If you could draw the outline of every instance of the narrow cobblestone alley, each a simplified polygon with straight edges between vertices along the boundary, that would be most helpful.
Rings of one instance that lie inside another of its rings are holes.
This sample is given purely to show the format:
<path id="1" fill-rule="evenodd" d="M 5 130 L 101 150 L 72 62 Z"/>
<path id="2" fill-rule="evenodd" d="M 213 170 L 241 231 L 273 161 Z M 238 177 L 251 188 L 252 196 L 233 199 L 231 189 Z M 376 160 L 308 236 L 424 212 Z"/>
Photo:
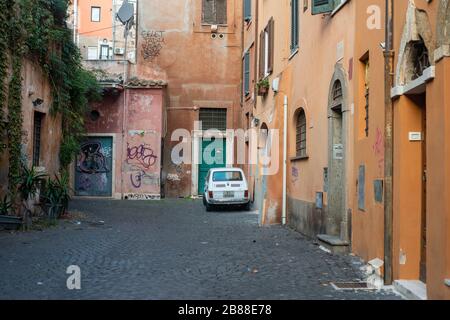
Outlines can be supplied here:
<path id="1" fill-rule="evenodd" d="M 352 257 L 334 256 L 322 251 L 317 245 L 291 230 L 278 226 L 259 228 L 257 224 L 258 218 L 254 213 L 229 211 L 206 213 L 200 201 L 180 200 L 153 202 L 131 202 L 90 200 L 74 201 L 70 209 L 84 217 L 78 221 L 60 221 L 59 226 L 43 231 L 20 233 L 0 232 L 2 247 L 0 251 L 0 299 L 347 299 L 399 299 L 400 297 L 388 291 L 375 292 L 337 291 L 329 284 L 333 281 L 352 281 L 361 279 L 359 260 Z M 66 288 L 66 268 L 71 265 L 78 265 L 81 269 L 81 290 L 71 291 Z"/>

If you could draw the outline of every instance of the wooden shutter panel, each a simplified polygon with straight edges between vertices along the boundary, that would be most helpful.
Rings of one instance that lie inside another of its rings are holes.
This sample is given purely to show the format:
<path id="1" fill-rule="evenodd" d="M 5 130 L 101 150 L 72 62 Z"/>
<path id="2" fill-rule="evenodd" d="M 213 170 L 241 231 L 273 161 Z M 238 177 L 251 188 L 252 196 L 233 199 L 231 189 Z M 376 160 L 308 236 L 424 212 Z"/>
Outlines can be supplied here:
<path id="1" fill-rule="evenodd" d="M 264 78 L 265 56 L 265 32 L 264 30 L 260 33 L 260 37 L 259 64 L 259 77 L 260 79 Z"/>
<path id="2" fill-rule="evenodd" d="M 334 0 L 312 0 L 312 14 L 314 15 L 331 12 L 333 10 L 334 6 Z"/>
<path id="3" fill-rule="evenodd" d="M 227 24 L 227 0 L 215 0 L 216 14 L 216 24 Z"/>
<path id="4" fill-rule="evenodd" d="M 274 62 L 274 21 L 272 17 L 269 22 L 268 28 L 269 40 L 269 45 L 268 72 L 271 73 L 273 72 Z"/>
<path id="5" fill-rule="evenodd" d="M 244 60 L 244 95 L 248 95 L 250 92 L 250 53 L 249 51 L 245 53 Z"/>
<path id="6" fill-rule="evenodd" d="M 214 8 L 214 4 L 215 0 L 202 0 L 202 21 L 203 23 L 207 23 L 209 24 L 214 23 L 215 19 Z"/>
<path id="7" fill-rule="evenodd" d="M 291 5 L 291 51 L 295 51 L 298 47 L 299 37 L 299 10 L 298 1 L 300 0 L 292 0 Z"/>
<path id="8" fill-rule="evenodd" d="M 246 21 L 250 21 L 252 16 L 251 9 L 251 0 L 244 0 L 244 20 Z"/>

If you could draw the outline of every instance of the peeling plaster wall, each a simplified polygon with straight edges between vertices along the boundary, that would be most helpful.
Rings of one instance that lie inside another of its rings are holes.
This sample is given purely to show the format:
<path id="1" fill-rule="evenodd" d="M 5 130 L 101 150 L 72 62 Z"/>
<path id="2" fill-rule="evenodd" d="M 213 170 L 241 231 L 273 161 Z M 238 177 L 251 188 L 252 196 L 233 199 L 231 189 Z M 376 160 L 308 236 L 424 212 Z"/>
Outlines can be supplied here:
<path id="1" fill-rule="evenodd" d="M 48 174 L 54 176 L 59 170 L 59 150 L 61 135 L 61 115 L 53 117 L 49 112 L 52 102 L 51 90 L 47 80 L 42 73 L 40 66 L 28 60 L 24 60 L 22 71 L 23 84 L 22 91 L 23 138 L 22 139 L 22 159 L 27 162 L 28 167 L 32 165 L 33 156 L 34 122 L 34 110 L 44 114 L 42 125 L 41 136 L 40 167 L 44 168 Z M 0 157 L 0 196 L 4 195 L 8 189 L 8 169 L 9 163 L 7 150 Z M 35 106 L 32 103 L 38 99 L 44 100 L 41 105 Z"/>
<path id="2" fill-rule="evenodd" d="M 224 34 L 223 39 L 211 39 L 211 26 L 201 24 L 201 0 L 167 0 L 165 1 L 139 1 L 138 59 L 136 66 L 131 70 L 131 74 L 142 78 L 159 79 L 168 81 L 167 97 L 168 101 L 167 116 L 167 123 L 168 127 L 164 152 L 164 174 L 167 178 L 166 189 L 166 195 L 170 197 L 190 196 L 198 191 L 191 190 L 192 180 L 191 176 L 193 169 L 190 164 L 178 165 L 173 164 L 171 160 L 171 149 L 179 142 L 170 142 L 172 131 L 181 128 L 192 131 L 199 116 L 198 108 L 227 108 L 227 128 L 235 128 L 239 125 L 241 69 L 241 31 L 242 5 L 241 1 L 233 0 L 228 1 L 227 25 L 219 28 L 218 34 Z M 162 31 L 164 39 L 163 46 L 158 56 L 151 59 L 145 60 L 142 55 L 142 36 L 143 31 Z"/>
<path id="3" fill-rule="evenodd" d="M 130 199 L 158 199 L 161 195 L 161 156 L 163 141 L 165 112 L 164 93 L 164 88 L 126 88 L 118 97 L 106 96 L 103 101 L 92 106 L 93 110 L 99 112 L 100 116 L 98 120 L 86 119 L 88 133 L 92 136 L 96 134 L 115 136 L 115 151 L 114 158 L 115 166 L 113 196 L 117 198 L 123 197 Z M 124 107 L 124 97 L 127 101 Z"/>

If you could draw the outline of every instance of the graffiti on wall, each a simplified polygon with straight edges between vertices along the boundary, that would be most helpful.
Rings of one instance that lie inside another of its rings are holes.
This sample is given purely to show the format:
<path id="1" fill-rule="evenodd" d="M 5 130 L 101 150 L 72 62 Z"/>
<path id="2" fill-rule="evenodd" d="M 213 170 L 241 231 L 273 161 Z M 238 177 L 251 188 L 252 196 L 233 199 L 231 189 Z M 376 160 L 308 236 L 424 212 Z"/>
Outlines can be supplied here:
<path id="1" fill-rule="evenodd" d="M 130 143 L 127 143 L 127 153 L 126 162 L 129 166 L 129 177 L 132 188 L 139 189 L 145 186 L 156 186 L 160 184 L 159 174 L 154 174 L 150 173 L 150 170 L 157 165 L 157 161 L 158 157 L 155 153 L 153 149 L 149 144 L 143 143 L 138 143 L 134 145 L 130 145 Z"/>
<path id="2" fill-rule="evenodd" d="M 104 155 L 105 151 L 102 147 L 101 142 L 94 141 L 90 141 L 85 143 L 81 145 L 81 149 L 78 160 L 77 165 L 77 171 L 81 173 L 91 174 L 106 173 L 111 172 L 107 165 L 106 158 L 111 155 L 111 150 L 105 152 L 110 154 Z"/>
<path id="3" fill-rule="evenodd" d="M 136 165 L 146 170 L 150 168 L 155 165 L 158 157 L 154 153 L 153 149 L 149 145 L 145 144 L 141 144 L 136 146 L 131 146 L 127 143 L 127 163 L 131 165 Z"/>
<path id="4" fill-rule="evenodd" d="M 130 179 L 132 186 L 137 189 L 141 188 L 143 184 L 148 185 L 159 185 L 159 178 L 147 173 L 143 170 L 138 167 L 135 166 L 131 168 Z"/>
<path id="5" fill-rule="evenodd" d="M 379 171 L 379 174 L 381 174 L 383 170 L 384 166 L 384 139 L 382 131 L 378 127 L 376 131 L 375 141 L 373 145 L 373 151 L 376 158 Z"/>
<path id="6" fill-rule="evenodd" d="M 76 164 L 75 185 L 77 195 L 88 196 L 110 196 L 112 191 L 112 138 L 106 137 L 87 141 L 81 144 Z"/>
<path id="7" fill-rule="evenodd" d="M 130 194 L 125 194 L 124 199 L 127 200 L 160 200 L 162 196 L 158 195 L 148 194 L 142 194 L 128 193 Z"/>
<path id="8" fill-rule="evenodd" d="M 299 171 L 297 167 L 293 166 L 291 170 L 291 178 L 293 183 L 295 184 L 299 179 Z"/>
<path id="9" fill-rule="evenodd" d="M 152 60 L 159 56 L 162 49 L 165 41 L 164 37 L 164 33 L 161 31 L 142 31 L 141 35 L 142 37 L 142 54 L 145 60 Z"/>

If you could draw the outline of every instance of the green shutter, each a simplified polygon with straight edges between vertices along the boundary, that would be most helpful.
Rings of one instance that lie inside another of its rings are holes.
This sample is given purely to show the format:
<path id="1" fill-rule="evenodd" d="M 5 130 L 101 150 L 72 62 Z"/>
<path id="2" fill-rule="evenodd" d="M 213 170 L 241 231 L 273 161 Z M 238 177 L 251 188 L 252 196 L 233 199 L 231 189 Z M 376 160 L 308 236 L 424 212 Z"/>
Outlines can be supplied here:
<path id="1" fill-rule="evenodd" d="M 334 7 L 334 0 L 312 0 L 312 14 L 315 15 L 319 14 L 328 13 L 332 11 Z"/>
<path id="2" fill-rule="evenodd" d="M 299 10 L 298 1 L 300 0 L 292 0 L 291 3 L 291 51 L 295 51 L 298 47 L 299 41 Z"/>
<path id="3" fill-rule="evenodd" d="M 249 51 L 245 53 L 244 60 L 244 94 L 245 96 L 249 94 L 250 92 L 250 53 Z"/>
<path id="4" fill-rule="evenodd" d="M 244 18 L 246 22 L 250 21 L 252 17 L 251 6 L 251 0 L 244 0 Z"/>

